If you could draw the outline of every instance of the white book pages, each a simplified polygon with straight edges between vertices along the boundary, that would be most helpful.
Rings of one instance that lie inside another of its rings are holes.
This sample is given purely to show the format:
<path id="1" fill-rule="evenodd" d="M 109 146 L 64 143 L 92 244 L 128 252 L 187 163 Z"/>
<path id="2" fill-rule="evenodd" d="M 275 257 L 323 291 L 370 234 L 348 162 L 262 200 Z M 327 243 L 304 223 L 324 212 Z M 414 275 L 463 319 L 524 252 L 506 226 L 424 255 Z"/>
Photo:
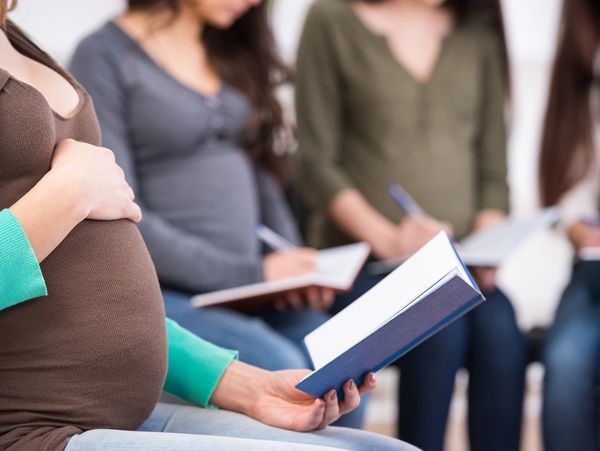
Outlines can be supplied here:
<path id="1" fill-rule="evenodd" d="M 440 233 L 404 263 L 377 285 L 335 316 L 305 337 L 305 343 L 316 368 L 320 368 L 356 344 L 412 303 L 443 279 L 450 273 L 457 273 L 468 283 L 473 286 L 449 239 L 444 233 Z"/>

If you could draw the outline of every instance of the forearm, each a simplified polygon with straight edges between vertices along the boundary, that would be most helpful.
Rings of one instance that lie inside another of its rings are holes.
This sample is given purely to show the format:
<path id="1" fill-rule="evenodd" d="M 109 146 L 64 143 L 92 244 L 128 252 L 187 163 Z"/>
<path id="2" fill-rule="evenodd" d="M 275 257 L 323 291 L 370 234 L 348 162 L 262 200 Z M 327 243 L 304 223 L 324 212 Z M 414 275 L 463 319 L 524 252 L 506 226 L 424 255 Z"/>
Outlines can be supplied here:
<path id="1" fill-rule="evenodd" d="M 169 223 L 154 212 L 143 209 L 144 218 L 140 225 L 141 232 L 155 264 L 160 281 L 171 286 L 194 293 L 214 291 L 259 282 L 264 280 L 262 257 L 258 255 L 242 257 L 238 253 L 228 251 L 222 246 L 207 238 L 189 233 Z"/>
<path id="2" fill-rule="evenodd" d="M 473 222 L 473 231 L 481 230 L 493 225 L 506 219 L 506 214 L 503 210 L 495 209 L 481 209 L 476 215 Z"/>
<path id="3" fill-rule="evenodd" d="M 396 226 L 372 207 L 362 195 L 356 189 L 345 189 L 337 194 L 330 203 L 329 208 L 329 214 L 336 224 L 352 237 L 358 240 L 365 241 L 371 245 L 375 254 L 382 258 L 392 257 L 394 254 L 393 244 L 396 239 Z"/>
<path id="4" fill-rule="evenodd" d="M 205 407 L 210 406 L 210 400 L 216 387 L 226 370 L 238 356 L 237 352 L 219 347 L 204 340 L 183 328 L 173 321 L 167 318 L 166 327 L 168 342 L 168 371 L 164 388 L 168 392 L 176 395 L 183 399 Z"/>
<path id="5" fill-rule="evenodd" d="M 88 211 L 81 192 L 67 181 L 60 170 L 52 170 L 43 178 L 24 196 L 11 206 L 10 210 L 19 221 L 23 228 L 39 262 L 43 261 L 60 243 L 76 225 L 86 218 Z"/>
<path id="6" fill-rule="evenodd" d="M 257 397 L 257 393 L 261 392 L 264 382 L 268 378 L 269 372 L 260 368 L 237 361 L 232 361 L 224 372 L 213 393 L 211 399 L 211 403 L 221 408 L 242 413 L 247 415 L 251 414 L 253 405 Z"/>

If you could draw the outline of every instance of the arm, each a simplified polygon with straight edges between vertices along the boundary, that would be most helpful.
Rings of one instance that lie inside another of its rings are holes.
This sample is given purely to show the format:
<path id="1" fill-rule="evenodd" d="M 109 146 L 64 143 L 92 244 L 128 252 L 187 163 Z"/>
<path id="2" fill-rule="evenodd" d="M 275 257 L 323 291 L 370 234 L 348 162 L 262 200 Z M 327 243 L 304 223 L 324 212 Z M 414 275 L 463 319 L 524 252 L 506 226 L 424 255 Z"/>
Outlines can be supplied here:
<path id="1" fill-rule="evenodd" d="M 228 252 L 206 240 L 177 228 L 145 206 L 143 197 L 139 201 L 145 218 L 139 226 L 154 261 L 160 281 L 191 292 L 203 292 L 263 281 L 263 268 L 261 259 L 241 259 L 234 253 Z M 113 150 L 119 163 L 125 172 L 126 178 L 135 191 L 138 187 L 138 183 L 135 165 L 134 153 L 129 136 L 128 123 L 126 78 L 123 67 L 119 65 L 119 60 L 104 43 L 88 39 L 82 42 L 75 53 L 71 66 L 73 73 L 84 85 L 94 99 L 96 111 L 102 128 L 104 145 Z M 120 59 L 127 59 L 122 54 Z"/>
<path id="2" fill-rule="evenodd" d="M 355 189 L 351 180 L 339 163 L 343 156 L 343 135 L 341 82 L 337 65 L 335 51 L 331 46 L 331 39 L 328 33 L 331 26 L 326 20 L 317 3 L 311 9 L 306 20 L 298 52 L 296 82 L 296 101 L 299 149 L 298 153 L 300 174 L 303 188 L 313 206 L 329 215 L 335 223 L 350 235 L 357 239 L 369 242 L 377 254 L 384 255 L 395 235 L 395 226 L 373 209 L 359 191 Z"/>
<path id="3" fill-rule="evenodd" d="M 205 407 L 211 406 L 209 401 L 223 373 L 233 360 L 238 358 L 237 352 L 224 349 L 203 340 L 180 326 L 172 320 L 167 319 L 166 324 L 168 344 L 168 370 L 164 388 L 168 392 L 178 396 L 183 399 Z"/>
<path id="4" fill-rule="evenodd" d="M 133 192 L 124 179 L 122 171 L 115 163 L 113 154 L 108 150 L 71 140 L 63 140 L 57 146 L 54 153 L 51 170 L 26 194 L 7 210 L 2 212 L 3 221 L 0 245 L 4 250 L 0 253 L 0 310 L 25 300 L 46 294 L 46 288 L 38 263 L 45 259 L 61 242 L 77 224 L 86 218 L 101 220 L 111 220 L 125 218 L 138 222 L 141 214 L 139 208 L 133 201 Z"/>
<path id="5" fill-rule="evenodd" d="M 305 191 L 311 203 L 320 210 L 327 212 L 334 197 L 343 190 L 353 188 L 352 180 L 338 164 L 342 154 L 342 95 L 335 51 L 331 46 L 331 39 L 328 33 L 330 26 L 319 8 L 320 4 L 315 2 L 308 14 L 300 42 L 297 59 L 296 86 L 295 90 L 299 148 L 298 152 L 300 175 L 302 182 L 301 188 Z"/>
<path id="6" fill-rule="evenodd" d="M 263 168 L 259 167 L 256 170 L 256 177 L 259 196 L 261 221 L 265 225 L 276 232 L 290 242 L 298 246 L 303 243 L 294 218 L 288 206 L 282 189 L 278 184 L 273 175 Z"/>
<path id="7" fill-rule="evenodd" d="M 298 391 L 293 387 L 310 371 L 298 370 L 271 372 L 236 361 L 237 353 L 216 346 L 203 340 L 184 329 L 168 318 L 166 322 L 169 349 L 168 372 L 165 384 L 165 390 L 186 400 L 207 407 L 219 407 L 245 414 L 272 426 L 302 431 L 307 431 L 325 427 L 344 413 L 351 411 L 359 405 L 360 399 L 359 393 L 375 388 L 376 382 L 373 374 L 368 375 L 363 386 L 358 388 L 350 381 L 344 386 L 345 398 L 339 402 L 333 390 L 323 399 L 315 399 Z"/>
<path id="8" fill-rule="evenodd" d="M 45 282 L 34 251 L 29 242 L 26 234 L 18 220 L 10 210 L 2 210 L 0 214 L 0 311 L 24 301 L 46 295 L 47 293 Z"/>
<path id="9" fill-rule="evenodd" d="M 398 233 L 395 225 L 373 208 L 357 189 L 347 188 L 338 193 L 331 202 L 329 209 L 329 213 L 333 220 L 347 233 L 359 240 L 368 242 L 371 246 L 375 255 L 383 259 L 396 257 L 402 252 L 398 246 Z"/>
<path id="10" fill-rule="evenodd" d="M 0 215 L 0 310 L 30 299 L 47 295 L 46 285 L 38 262 L 42 261 L 54 250 L 73 228 L 87 216 L 88 211 L 79 190 L 73 190 L 69 183 L 68 172 L 52 170 L 36 184 L 30 191 L 7 210 L 3 210 Z"/>
<path id="11" fill-rule="evenodd" d="M 58 245 L 79 222 L 86 218 L 89 213 L 89 208 L 84 202 L 79 189 L 73 189 L 68 180 L 68 174 L 61 171 L 51 171 L 39 181 L 28 193 L 11 206 L 10 210 L 19 222 L 31 245 L 33 251 L 39 262 L 43 261 Z"/>
<path id="12" fill-rule="evenodd" d="M 478 189 L 479 197 L 478 201 L 479 217 L 475 219 L 475 225 L 480 227 L 492 222 L 495 218 L 504 216 L 508 210 L 509 198 L 507 180 L 507 160 L 506 149 L 507 143 L 505 117 L 505 104 L 507 96 L 506 84 L 504 78 L 504 70 L 499 43 L 489 35 L 489 39 L 485 40 L 483 94 L 480 115 L 481 119 L 479 135 L 477 141 Z"/>

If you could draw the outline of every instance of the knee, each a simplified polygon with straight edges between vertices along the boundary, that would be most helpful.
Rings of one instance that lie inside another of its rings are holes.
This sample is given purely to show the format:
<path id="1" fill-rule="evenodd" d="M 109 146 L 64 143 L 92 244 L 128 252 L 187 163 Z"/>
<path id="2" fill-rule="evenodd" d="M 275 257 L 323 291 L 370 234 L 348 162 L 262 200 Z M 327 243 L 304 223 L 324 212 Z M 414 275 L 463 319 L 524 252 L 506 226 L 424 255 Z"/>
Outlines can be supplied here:
<path id="1" fill-rule="evenodd" d="M 572 333 L 564 333 L 558 334 L 554 334 L 549 340 L 544 350 L 543 357 L 543 362 L 545 367 L 546 383 L 550 385 L 557 384 L 574 383 L 575 386 L 569 388 L 574 390 L 577 386 L 581 386 L 587 380 L 593 381 L 596 369 L 596 360 L 594 350 L 588 348 L 585 343 L 578 339 L 578 335 Z"/>

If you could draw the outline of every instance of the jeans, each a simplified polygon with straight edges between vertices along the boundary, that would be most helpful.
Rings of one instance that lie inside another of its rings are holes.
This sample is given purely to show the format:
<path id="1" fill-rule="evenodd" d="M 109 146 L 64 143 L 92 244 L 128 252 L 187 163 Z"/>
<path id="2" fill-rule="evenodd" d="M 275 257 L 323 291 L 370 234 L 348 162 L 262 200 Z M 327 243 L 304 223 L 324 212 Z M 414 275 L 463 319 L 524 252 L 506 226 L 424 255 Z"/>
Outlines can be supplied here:
<path id="1" fill-rule="evenodd" d="M 268 310 L 258 316 L 247 315 L 223 308 L 211 308 L 195 309 L 190 304 L 190 295 L 168 290 L 163 290 L 166 316 L 176 321 L 182 326 L 200 337 L 217 345 L 239 351 L 241 361 L 269 370 L 312 368 L 312 364 L 303 343 L 304 337 L 331 317 L 331 313 L 310 309 L 280 312 L 273 310 Z M 363 396 L 363 401 L 357 409 L 336 421 L 337 426 L 361 428 L 363 424 L 368 396 Z M 345 307 L 340 302 L 351 302 L 351 295 L 335 301 L 338 309 Z"/>
<path id="2" fill-rule="evenodd" d="M 242 449 L 246 451 L 269 451 L 274 450 L 311 451 L 336 449 L 386 451 L 417 451 L 414 447 L 394 439 L 358 430 L 332 427 L 311 433 L 299 433 L 271 427 L 243 415 L 227 411 L 206 409 L 165 404 L 158 404 L 151 416 L 137 431 L 93 430 L 71 437 L 64 451 L 92 451 L 111 450 L 128 451 L 132 450 L 157 451 L 225 451 Z"/>
<path id="3" fill-rule="evenodd" d="M 420 345 L 400 359 L 401 378 L 399 394 L 399 416 L 398 425 L 399 437 L 427 451 L 442 451 L 450 402 L 452 397 L 456 373 L 462 366 L 469 370 L 469 438 L 472 451 L 517 451 L 519 446 L 526 360 L 526 342 L 516 323 L 514 312 L 510 302 L 500 290 L 486 293 L 487 301 Z"/>
<path id="4" fill-rule="evenodd" d="M 600 447 L 598 436 L 598 414 L 596 390 L 598 378 L 600 339 L 600 262 L 581 262 L 575 265 L 571 279 L 562 296 L 556 315 L 554 323 L 550 329 L 543 356 L 545 370 L 543 416 L 543 433 L 545 449 L 551 451 L 574 449 L 575 444 L 578 451 L 597 451 Z"/>

